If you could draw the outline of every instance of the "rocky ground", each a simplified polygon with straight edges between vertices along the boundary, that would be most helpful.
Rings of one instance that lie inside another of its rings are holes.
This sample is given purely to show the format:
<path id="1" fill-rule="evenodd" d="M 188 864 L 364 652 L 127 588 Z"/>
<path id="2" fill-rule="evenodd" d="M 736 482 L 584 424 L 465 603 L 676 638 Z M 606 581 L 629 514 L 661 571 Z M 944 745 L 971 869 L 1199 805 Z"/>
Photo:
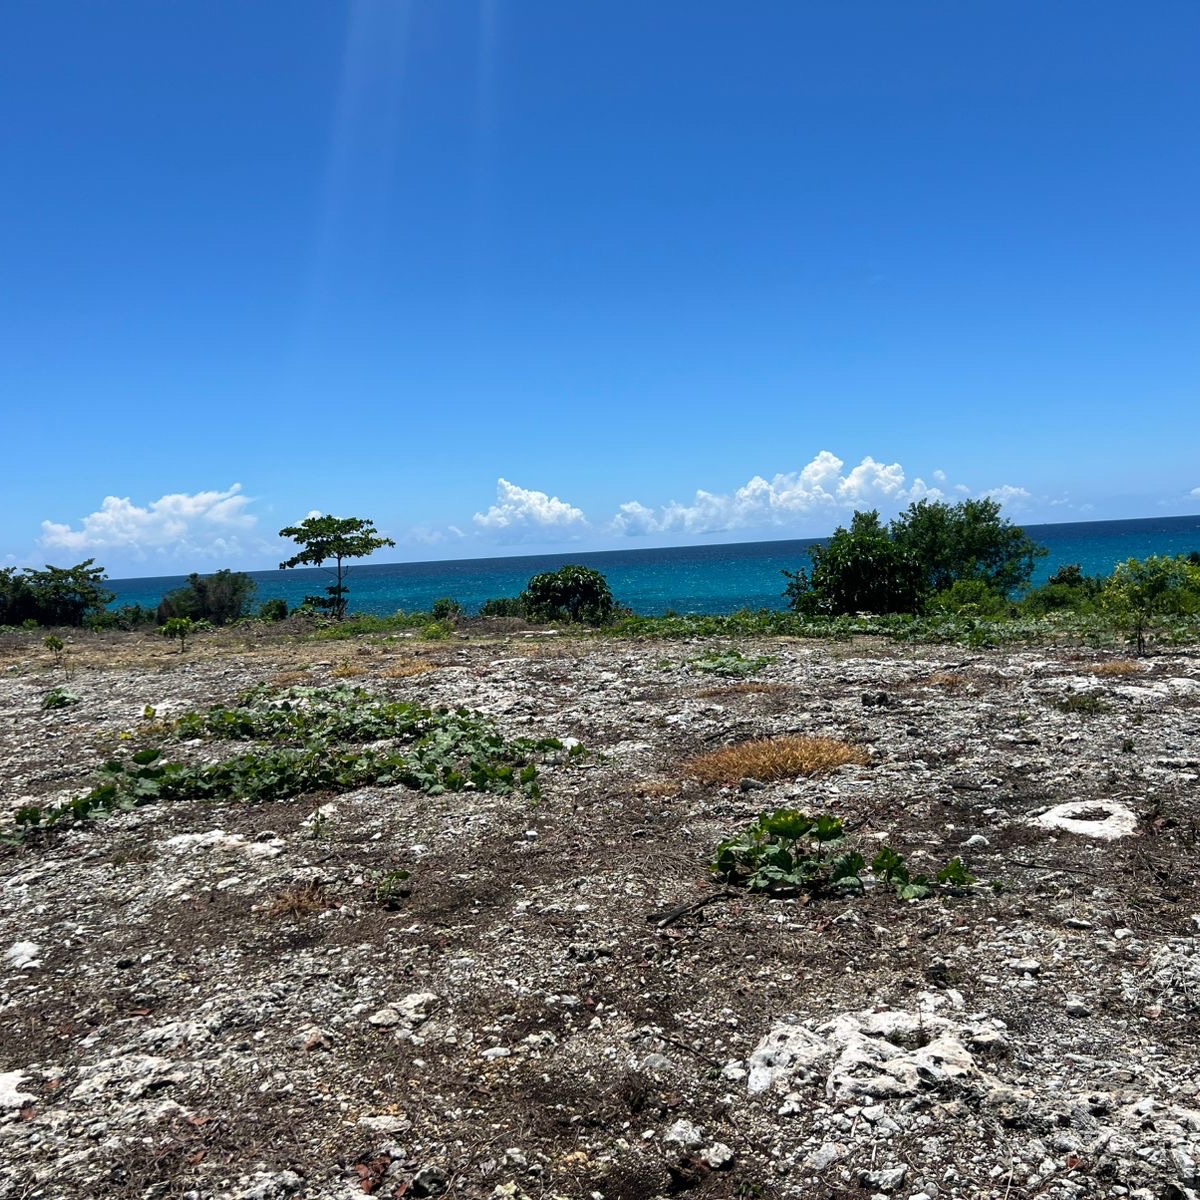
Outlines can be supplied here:
<path id="1" fill-rule="evenodd" d="M 695 665 L 715 643 L 637 643 L 475 631 L 444 643 L 403 637 L 320 644 L 289 635 L 209 635 L 180 655 L 144 634 L 75 640 L 67 657 L 77 705 L 43 711 L 42 698 L 64 675 L 35 636 L 0 638 L 0 824 L 20 805 L 80 793 L 102 760 L 154 721 L 232 699 L 252 682 L 352 682 L 389 696 L 480 709 L 506 733 L 579 738 L 589 755 L 542 771 L 543 796 L 428 795 L 393 786 L 251 806 L 221 802 L 156 804 L 0 857 L 0 1198 L 457 1196 L 640 1200 L 688 1192 L 698 1197 L 1076 1197 L 1186 1198 L 1200 1188 L 1200 891 L 1196 881 L 1200 656 L 1172 652 L 1127 665 L 1083 650 L 973 651 L 779 640 L 736 648 L 774 658 L 745 682 L 718 678 Z M 722 893 L 707 870 L 715 844 L 783 804 L 842 816 L 868 855 L 884 840 L 924 871 L 960 854 L 980 883 L 906 903 L 884 887 L 812 900 Z M 685 767 L 692 755 L 746 739 L 797 732 L 858 742 L 871 761 L 819 778 L 701 788 Z M 401 890 L 379 886 L 398 868 L 412 873 Z"/>

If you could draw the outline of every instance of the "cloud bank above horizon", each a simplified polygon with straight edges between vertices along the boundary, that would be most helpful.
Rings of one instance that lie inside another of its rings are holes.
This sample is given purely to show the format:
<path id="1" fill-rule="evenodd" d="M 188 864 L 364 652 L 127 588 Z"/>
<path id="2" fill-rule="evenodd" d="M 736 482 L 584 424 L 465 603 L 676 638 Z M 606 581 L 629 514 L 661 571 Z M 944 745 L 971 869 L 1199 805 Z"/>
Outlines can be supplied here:
<path id="1" fill-rule="evenodd" d="M 46 550 L 61 549 L 84 554 L 113 549 L 136 561 L 154 556 L 237 557 L 263 548 L 257 539 L 247 540 L 256 527 L 257 517 L 246 510 L 254 499 L 243 494 L 241 483 L 234 483 L 227 489 L 165 495 L 145 506 L 137 505 L 128 497 L 106 496 L 98 510 L 84 517 L 77 527 L 44 519 L 39 545 Z"/>
<path id="2" fill-rule="evenodd" d="M 852 467 L 829 450 L 822 450 L 799 470 L 755 476 L 729 493 L 699 488 L 688 501 L 670 500 L 653 507 L 634 498 L 619 504 L 615 513 L 593 516 L 567 498 L 498 478 L 494 502 L 465 522 L 435 526 L 419 525 L 394 534 L 409 546 L 454 546 L 469 557 L 473 547 L 526 544 L 544 546 L 585 543 L 597 547 L 650 537 L 689 539 L 732 533 L 814 536 L 830 531 L 857 509 L 878 508 L 889 516 L 917 500 L 954 500 L 973 495 L 995 497 L 1010 513 L 1018 514 L 1035 499 L 1026 488 L 1006 483 L 981 491 L 952 481 L 943 469 L 932 471 L 929 482 L 918 475 L 910 479 L 900 462 L 886 463 L 868 455 Z M 65 551 L 84 557 L 106 554 L 126 563 L 226 560 L 223 565 L 272 560 L 278 548 L 274 536 L 259 529 L 259 517 L 251 510 L 255 501 L 236 482 L 225 489 L 170 493 L 144 504 L 113 495 L 75 524 L 44 519 L 38 546 L 43 551 Z"/>

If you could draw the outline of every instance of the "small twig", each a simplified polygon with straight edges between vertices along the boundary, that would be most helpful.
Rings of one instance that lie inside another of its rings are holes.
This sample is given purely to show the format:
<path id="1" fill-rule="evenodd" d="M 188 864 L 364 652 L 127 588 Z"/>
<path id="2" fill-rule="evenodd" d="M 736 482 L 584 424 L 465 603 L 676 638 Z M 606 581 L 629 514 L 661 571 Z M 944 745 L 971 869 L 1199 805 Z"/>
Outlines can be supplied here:
<path id="1" fill-rule="evenodd" d="M 1098 872 L 1079 867 L 1071 867 L 1060 864 L 1043 864 L 1027 862 L 1005 856 L 998 856 L 1003 861 L 1012 865 L 1026 869 L 1096 876 Z"/>
<path id="2" fill-rule="evenodd" d="M 665 1042 L 689 1053 L 708 1065 L 715 1068 L 722 1068 L 723 1064 L 686 1043 L 661 1032 L 658 1036 Z"/>
<path id="3" fill-rule="evenodd" d="M 677 908 L 666 910 L 661 910 L 647 915 L 646 920 L 661 929 L 690 914 L 719 901 L 734 898 L 737 893 L 730 890 L 715 892 Z"/>

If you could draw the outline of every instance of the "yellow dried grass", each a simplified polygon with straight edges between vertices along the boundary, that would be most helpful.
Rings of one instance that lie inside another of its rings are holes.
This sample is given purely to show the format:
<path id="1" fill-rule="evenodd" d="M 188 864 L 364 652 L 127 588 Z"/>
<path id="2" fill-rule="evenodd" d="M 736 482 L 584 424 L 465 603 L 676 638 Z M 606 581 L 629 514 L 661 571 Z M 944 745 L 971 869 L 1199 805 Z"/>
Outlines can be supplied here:
<path id="1" fill-rule="evenodd" d="M 941 687 L 953 691 L 967 683 L 967 677 L 961 674 L 947 673 L 938 673 L 931 676 L 928 681 L 929 686 Z"/>
<path id="2" fill-rule="evenodd" d="M 1101 676 L 1127 676 L 1141 673 L 1143 669 L 1140 663 L 1132 660 L 1112 660 L 1096 664 L 1092 669 L 1092 673 Z"/>
<path id="3" fill-rule="evenodd" d="M 415 659 L 399 662 L 384 671 L 384 675 L 389 678 L 396 679 L 410 678 L 437 670 L 436 664 L 422 659 Z"/>
<path id="4" fill-rule="evenodd" d="M 870 761 L 866 751 L 861 748 L 836 739 L 821 737 L 786 736 L 777 738 L 752 740 L 696 757 L 686 764 L 687 771 L 705 785 L 735 785 L 743 778 L 752 778 L 764 782 L 803 775 L 823 774 L 848 764 L 865 765 Z"/>
<path id="5" fill-rule="evenodd" d="M 697 698 L 721 698 L 747 694 L 776 694 L 791 691 L 791 685 L 785 683 L 745 681 L 726 685 L 708 688 L 697 693 Z"/>
<path id="6" fill-rule="evenodd" d="M 332 678 L 341 679 L 355 678 L 366 674 L 367 669 L 363 666 L 348 660 L 344 660 L 336 665 L 331 672 Z"/>
<path id="7" fill-rule="evenodd" d="M 272 686 L 284 688 L 305 684 L 310 681 L 311 677 L 307 671 L 302 670 L 282 671 L 271 678 Z"/>

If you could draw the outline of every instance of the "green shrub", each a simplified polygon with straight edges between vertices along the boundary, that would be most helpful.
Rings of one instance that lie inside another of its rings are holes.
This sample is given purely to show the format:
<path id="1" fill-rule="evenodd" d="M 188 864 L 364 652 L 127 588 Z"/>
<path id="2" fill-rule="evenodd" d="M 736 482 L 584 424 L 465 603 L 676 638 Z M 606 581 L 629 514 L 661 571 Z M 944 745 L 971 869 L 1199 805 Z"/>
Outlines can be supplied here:
<path id="1" fill-rule="evenodd" d="M 531 578 L 521 599 L 529 620 L 540 622 L 568 622 L 599 626 L 611 623 L 618 610 L 606 579 L 599 571 L 570 563 L 557 571 L 542 573 Z"/>
<path id="2" fill-rule="evenodd" d="M 79 697 L 65 688 L 61 687 L 55 687 L 42 699 L 41 708 L 45 710 L 51 710 L 69 707 L 79 703 Z"/>
<path id="3" fill-rule="evenodd" d="M 451 597 L 442 597 L 435 601 L 431 610 L 431 614 L 435 621 L 452 623 L 462 616 L 464 607 Z"/>
<path id="4" fill-rule="evenodd" d="M 995 591 L 984 580 L 971 579 L 956 581 L 950 588 L 931 597 L 927 605 L 927 611 L 932 615 L 978 616 L 993 619 L 1001 619 L 1009 615 L 1013 606 L 1005 596 Z"/>
<path id="5" fill-rule="evenodd" d="M 1187 556 L 1152 556 L 1144 560 L 1131 559 L 1119 564 L 1107 581 L 1099 599 L 1101 607 L 1128 628 L 1139 655 L 1145 653 L 1147 633 L 1160 621 L 1174 617 L 1194 618 L 1200 614 L 1200 567 Z"/>
<path id="6" fill-rule="evenodd" d="M 284 620 L 288 615 L 288 604 L 283 598 L 271 598 L 260 606 L 258 614 L 259 619 L 268 622 L 276 622 Z"/>
<path id="7" fill-rule="evenodd" d="M 523 598 L 519 597 L 512 598 L 496 598 L 485 601 L 481 606 L 479 616 L 487 618 L 519 618 L 523 619 L 527 616 Z"/>
<path id="8" fill-rule="evenodd" d="M 160 628 L 160 635 L 166 638 L 179 640 L 180 645 L 180 654 L 184 652 L 187 638 L 195 632 L 196 623 L 188 617 L 171 617 Z"/>

